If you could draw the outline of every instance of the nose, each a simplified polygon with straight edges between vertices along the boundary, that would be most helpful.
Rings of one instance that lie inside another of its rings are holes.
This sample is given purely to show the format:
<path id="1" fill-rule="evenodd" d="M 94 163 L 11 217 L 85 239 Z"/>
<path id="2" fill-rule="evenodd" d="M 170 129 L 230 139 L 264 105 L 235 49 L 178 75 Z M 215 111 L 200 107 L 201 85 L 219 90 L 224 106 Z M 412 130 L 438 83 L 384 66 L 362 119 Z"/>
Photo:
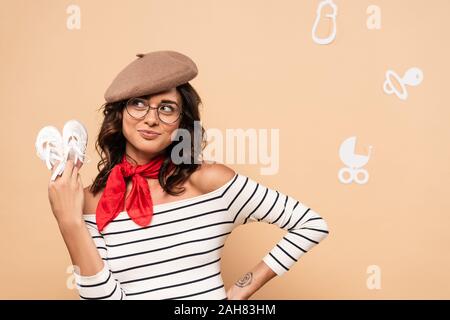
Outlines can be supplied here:
<path id="1" fill-rule="evenodd" d="M 147 114 L 144 119 L 144 121 L 150 123 L 159 124 L 159 119 L 157 111 L 157 109 L 150 108 L 148 113 Z"/>

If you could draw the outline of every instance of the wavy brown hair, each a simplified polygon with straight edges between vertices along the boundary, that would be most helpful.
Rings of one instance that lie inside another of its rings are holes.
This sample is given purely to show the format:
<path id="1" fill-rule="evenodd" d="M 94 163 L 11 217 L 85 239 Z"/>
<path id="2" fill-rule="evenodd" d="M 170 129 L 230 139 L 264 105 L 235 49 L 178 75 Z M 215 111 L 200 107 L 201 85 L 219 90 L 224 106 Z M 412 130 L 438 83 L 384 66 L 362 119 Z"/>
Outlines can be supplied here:
<path id="1" fill-rule="evenodd" d="M 183 192 L 185 188 L 180 186 L 199 166 L 199 157 L 206 144 L 206 134 L 204 128 L 200 125 L 200 130 L 194 133 L 194 121 L 200 121 L 200 116 L 199 107 L 202 103 L 200 96 L 197 92 L 188 82 L 175 88 L 180 93 L 182 100 L 182 113 L 179 127 L 189 131 L 191 139 L 191 147 L 188 153 L 183 155 L 183 150 L 179 155 L 185 159 L 191 159 L 186 163 L 176 164 L 174 168 L 170 173 L 168 172 L 171 153 L 178 141 L 174 141 L 162 152 L 166 157 L 159 172 L 158 180 L 164 191 L 172 195 L 178 195 Z M 115 165 L 121 162 L 125 152 L 126 140 L 122 132 L 122 113 L 126 104 L 126 100 L 122 100 L 114 103 L 106 103 L 101 106 L 99 111 L 103 109 L 104 118 L 95 144 L 95 148 L 101 159 L 97 165 L 98 173 L 89 189 L 94 196 L 99 192 L 104 189 L 110 172 Z"/>

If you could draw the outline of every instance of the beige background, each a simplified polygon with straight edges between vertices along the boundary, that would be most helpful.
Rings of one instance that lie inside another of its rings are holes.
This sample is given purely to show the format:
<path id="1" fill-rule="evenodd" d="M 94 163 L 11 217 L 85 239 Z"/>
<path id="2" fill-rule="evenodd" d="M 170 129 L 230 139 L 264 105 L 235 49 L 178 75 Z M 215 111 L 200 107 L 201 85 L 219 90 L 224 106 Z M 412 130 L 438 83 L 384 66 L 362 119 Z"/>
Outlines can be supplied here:
<path id="1" fill-rule="evenodd" d="M 99 158 L 94 149 L 94 142 L 102 119 L 97 110 L 103 102 L 103 93 L 115 75 L 139 53 L 166 49 L 177 50 L 191 56 L 199 68 L 199 76 L 191 82 L 204 100 L 203 123 L 206 128 L 280 128 L 280 171 L 274 176 L 259 175 L 259 165 L 230 165 L 237 171 L 294 197 L 312 207 L 327 220 L 332 234 L 308 253 L 286 274 L 267 283 L 252 299 L 335 299 L 450 298 L 450 214 L 448 187 L 450 180 L 449 76 L 450 72 L 449 18 L 450 2 L 446 0 L 420 1 L 404 0 L 338 1 L 337 38 L 331 45 L 321 46 L 312 42 L 311 33 L 318 1 L 231 0 L 123 1 L 4 0 L 0 2 L 1 108 L 1 167 L 0 299 L 78 299 L 76 291 L 68 288 L 70 259 L 50 209 L 46 189 L 50 173 L 35 154 L 34 140 L 41 126 L 52 124 L 61 129 L 66 120 L 74 118 L 84 122 L 90 134 L 88 153 L 94 160 L 81 169 L 85 187 L 94 179 Z M 222 264 L 226 288 L 257 263 L 285 232 L 262 222 L 237 228 L 226 242 Z M 338 170 L 344 166 L 338 155 L 339 145 L 349 136 L 357 136 L 356 154 L 367 154 L 369 145 L 373 146 L 372 155 L 365 168 L 371 176 L 367 184 L 342 184 L 337 178 Z M 382 91 L 385 71 L 390 68 L 401 74 L 414 65 L 422 69 L 425 78 L 419 86 L 408 87 L 409 99 L 404 101 Z M 81 30 L 68 30 L 66 9 L 72 3 L 81 7 Z M 366 8 L 373 4 L 381 7 L 381 30 L 368 30 Z M 370 264 L 381 267 L 381 290 L 369 290 L 366 284 Z"/>

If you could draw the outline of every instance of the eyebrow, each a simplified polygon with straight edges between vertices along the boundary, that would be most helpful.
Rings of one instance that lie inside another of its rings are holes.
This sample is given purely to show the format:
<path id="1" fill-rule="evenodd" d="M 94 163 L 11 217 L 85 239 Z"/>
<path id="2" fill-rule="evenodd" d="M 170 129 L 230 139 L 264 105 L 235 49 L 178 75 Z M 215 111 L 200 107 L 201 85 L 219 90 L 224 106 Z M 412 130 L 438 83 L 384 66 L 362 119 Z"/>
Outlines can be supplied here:
<path id="1" fill-rule="evenodd" d="M 159 102 L 161 103 L 171 103 L 177 105 L 179 107 L 178 103 L 175 101 L 167 99 L 164 99 Z M 145 96 L 141 96 L 140 98 L 147 99 L 151 96 L 149 95 L 143 95 Z"/>
<path id="2" fill-rule="evenodd" d="M 164 99 L 160 101 L 162 102 L 160 103 L 172 103 L 178 106 L 178 105 L 175 101 L 171 100 Z"/>

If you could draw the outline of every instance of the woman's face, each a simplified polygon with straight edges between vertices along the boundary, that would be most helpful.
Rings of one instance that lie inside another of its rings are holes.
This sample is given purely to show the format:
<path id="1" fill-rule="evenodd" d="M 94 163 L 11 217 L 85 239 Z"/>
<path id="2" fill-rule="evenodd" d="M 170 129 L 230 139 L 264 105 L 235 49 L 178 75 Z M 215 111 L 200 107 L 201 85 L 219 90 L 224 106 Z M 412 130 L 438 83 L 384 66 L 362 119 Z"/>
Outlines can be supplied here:
<path id="1" fill-rule="evenodd" d="M 172 133 L 179 127 L 181 115 L 176 122 L 169 124 L 163 122 L 159 119 L 156 108 L 161 107 L 166 110 L 171 110 L 170 107 L 182 109 L 180 93 L 174 87 L 172 89 L 149 96 L 144 96 L 139 98 L 146 100 L 148 104 L 152 108 L 143 119 L 135 119 L 129 113 L 125 107 L 123 111 L 123 117 L 122 128 L 123 134 L 127 141 L 126 146 L 126 153 L 131 156 L 140 164 L 145 164 L 153 157 L 161 152 L 172 143 L 171 138 Z M 157 133 L 156 135 L 146 136 L 141 132 L 142 130 L 153 131 Z"/>

